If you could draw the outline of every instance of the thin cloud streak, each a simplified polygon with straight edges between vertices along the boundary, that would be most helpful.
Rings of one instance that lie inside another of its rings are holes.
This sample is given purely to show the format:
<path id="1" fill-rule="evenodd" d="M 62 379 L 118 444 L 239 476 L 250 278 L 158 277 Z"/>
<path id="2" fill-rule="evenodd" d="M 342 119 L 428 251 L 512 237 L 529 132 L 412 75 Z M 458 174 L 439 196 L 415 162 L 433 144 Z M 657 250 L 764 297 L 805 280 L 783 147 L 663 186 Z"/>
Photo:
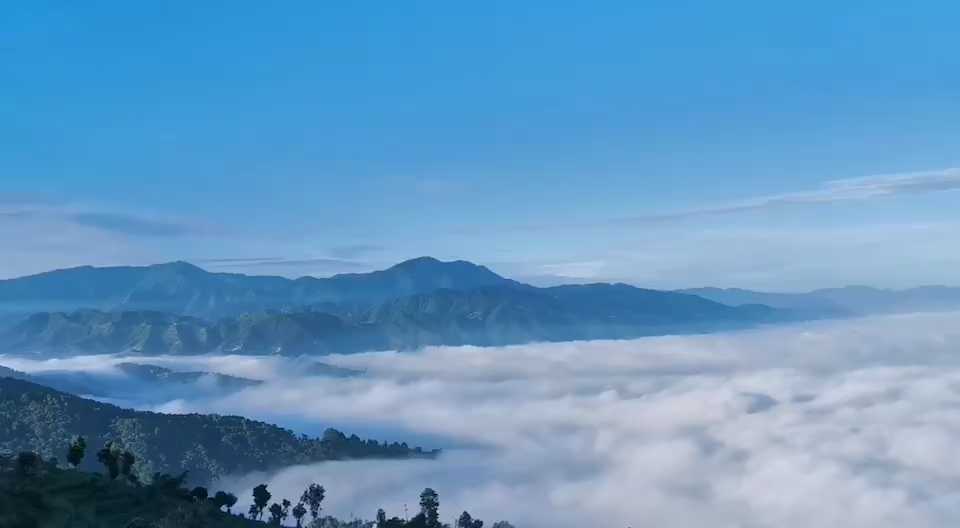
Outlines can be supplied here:
<path id="1" fill-rule="evenodd" d="M 792 207 L 848 202 L 865 201 L 902 195 L 937 193 L 960 190 L 960 168 L 953 167 L 937 170 L 875 175 L 863 177 L 827 181 L 818 189 L 773 195 L 752 197 L 733 203 L 699 207 L 689 209 L 574 223 L 531 224 L 507 226 L 499 226 L 500 231 L 555 231 L 559 229 L 591 229 L 643 225 L 669 224 L 683 221 Z M 463 226 L 455 231 L 462 234 L 474 234 L 479 231 L 487 232 L 489 227 Z"/>
<path id="2" fill-rule="evenodd" d="M 751 198 L 738 203 L 659 214 L 646 215 L 616 219 L 612 223 L 644 224 L 732 214 L 793 206 L 869 200 L 900 195 L 942 192 L 960 189 L 960 168 L 948 168 L 939 170 L 869 176 L 865 177 L 828 181 L 819 189 Z"/>
<path id="3" fill-rule="evenodd" d="M 103 232 L 134 237 L 163 238 L 201 234 L 205 230 L 197 225 L 177 220 L 140 214 L 135 214 L 119 211 L 69 205 L 57 205 L 36 201 L 21 201 L 9 200 L 5 202 L 0 201 L 0 219 L 5 218 L 9 220 L 34 220 L 40 222 L 58 222 L 68 225 L 94 229 Z"/>

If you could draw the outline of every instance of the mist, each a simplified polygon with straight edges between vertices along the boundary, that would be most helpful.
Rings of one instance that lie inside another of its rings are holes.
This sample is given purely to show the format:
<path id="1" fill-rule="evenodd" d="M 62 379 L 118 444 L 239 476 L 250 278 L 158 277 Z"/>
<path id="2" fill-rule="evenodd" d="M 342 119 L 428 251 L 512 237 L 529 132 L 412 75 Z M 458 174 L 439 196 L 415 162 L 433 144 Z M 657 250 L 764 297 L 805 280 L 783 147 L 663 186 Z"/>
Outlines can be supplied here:
<path id="1" fill-rule="evenodd" d="M 540 344 L 494 348 L 436 347 L 413 353 L 389 352 L 322 357 L 324 363 L 365 371 L 360 377 L 301 376 L 306 358 L 211 356 L 134 358 L 177 370 L 203 370 L 263 380 L 263 384 L 227 394 L 186 388 L 179 397 L 159 402 L 150 397 L 134 403 L 137 407 L 166 412 L 208 412 L 245 415 L 315 434 L 332 425 L 351 433 L 445 449 L 438 460 L 342 461 L 284 468 L 274 472 L 229 476 L 210 487 L 232 491 L 246 503 L 254 485 L 267 482 L 275 499 L 296 499 L 310 481 L 326 486 L 325 512 L 338 516 L 372 518 L 379 506 L 397 516 L 416 513 L 418 492 L 428 486 L 440 491 L 442 520 L 448 522 L 465 509 L 488 523 L 505 518 L 520 527 L 559 526 L 793 527 L 942 526 L 960 521 L 960 463 L 953 454 L 960 429 L 960 313 L 894 316 L 803 324 L 707 335 L 654 337 L 633 340 Z M 133 358 L 90 356 L 48 361 L 0 357 L 0 364 L 27 371 L 108 371 L 115 363 Z"/>

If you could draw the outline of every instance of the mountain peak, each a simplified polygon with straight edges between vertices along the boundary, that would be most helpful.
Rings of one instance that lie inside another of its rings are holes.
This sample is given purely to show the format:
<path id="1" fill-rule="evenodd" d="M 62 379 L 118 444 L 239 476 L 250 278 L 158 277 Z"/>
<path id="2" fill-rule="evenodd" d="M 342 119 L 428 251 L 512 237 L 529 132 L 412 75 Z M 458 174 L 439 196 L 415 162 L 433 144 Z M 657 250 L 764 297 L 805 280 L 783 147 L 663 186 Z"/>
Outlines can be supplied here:
<path id="1" fill-rule="evenodd" d="M 154 264 L 147 267 L 153 269 L 166 270 L 170 270 L 182 272 L 198 272 L 207 273 L 207 271 L 189 262 L 179 260 L 170 262 Z"/>
<path id="2" fill-rule="evenodd" d="M 494 284 L 504 282 L 508 280 L 492 271 L 487 267 L 464 260 L 444 261 L 428 256 L 424 256 L 402 261 L 381 272 L 388 274 L 400 272 L 423 275 L 444 275 L 465 280 L 479 282 L 473 286 Z"/>
<path id="3" fill-rule="evenodd" d="M 397 263 L 388 269 L 395 269 L 427 267 L 427 266 L 431 267 L 444 264 L 446 263 L 430 256 L 423 256 L 419 257 L 413 258 Z"/>

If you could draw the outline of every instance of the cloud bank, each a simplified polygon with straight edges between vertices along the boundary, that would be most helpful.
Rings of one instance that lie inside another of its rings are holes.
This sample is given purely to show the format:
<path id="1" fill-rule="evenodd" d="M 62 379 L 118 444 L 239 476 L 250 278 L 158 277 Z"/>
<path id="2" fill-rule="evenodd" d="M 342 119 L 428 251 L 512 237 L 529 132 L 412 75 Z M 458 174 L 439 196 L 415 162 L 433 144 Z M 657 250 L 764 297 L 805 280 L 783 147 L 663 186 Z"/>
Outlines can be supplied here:
<path id="1" fill-rule="evenodd" d="M 502 517 L 521 527 L 638 526 L 705 527 L 929 527 L 951 525 L 960 520 L 960 465 L 953 453 L 960 434 L 960 313 L 899 316 L 816 323 L 721 334 L 487 348 L 430 348 L 418 353 L 379 353 L 323 357 L 324 362 L 366 371 L 364 376 L 345 378 L 303 376 L 303 359 L 231 356 L 136 358 L 179 370 L 204 370 L 265 380 L 265 384 L 223 396 L 195 390 L 165 403 L 141 402 L 143 407 L 172 412 L 200 411 L 248 415 L 315 434 L 328 424 L 363 435 L 403 439 L 447 450 L 439 460 L 337 462 L 293 467 L 269 473 L 231 476 L 213 487 L 229 489 L 246 502 L 254 485 L 267 481 L 275 497 L 295 498 L 311 480 L 327 487 L 326 512 L 343 517 L 372 517 L 379 506 L 396 516 L 415 511 L 418 491 L 430 485 L 440 492 L 443 518 L 448 522 L 464 508 L 489 523 Z M 31 371 L 109 369 L 124 358 L 87 357 L 47 361 L 18 360 L 9 366 Z"/>

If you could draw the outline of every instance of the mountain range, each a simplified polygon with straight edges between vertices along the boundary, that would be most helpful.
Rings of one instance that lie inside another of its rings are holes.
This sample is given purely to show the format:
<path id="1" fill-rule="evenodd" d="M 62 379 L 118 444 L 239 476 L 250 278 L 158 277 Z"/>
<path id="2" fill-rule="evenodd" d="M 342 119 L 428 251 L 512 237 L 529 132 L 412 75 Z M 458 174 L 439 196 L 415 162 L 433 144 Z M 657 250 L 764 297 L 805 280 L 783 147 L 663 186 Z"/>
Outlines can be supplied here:
<path id="1" fill-rule="evenodd" d="M 773 322 L 960 307 L 960 288 L 930 287 L 899 291 L 855 287 L 800 293 L 770 293 L 733 289 L 704 288 L 678 291 L 662 291 L 608 283 L 534 287 L 501 276 L 483 266 L 464 261 L 444 262 L 423 256 L 376 272 L 299 279 L 210 272 L 184 262 L 138 267 L 79 267 L 0 281 L 0 307 L 9 322 L 0 329 L 0 348 L 8 352 L 53 355 L 104 353 L 167 354 L 227 353 L 300 355 L 414 348 L 430 345 L 503 345 L 529 342 L 638 337 L 648 335 L 701 332 L 744 327 Z"/>
<path id="2" fill-rule="evenodd" d="M 369 303 L 374 296 L 368 289 L 359 298 L 340 303 L 314 304 L 291 311 L 269 309 L 212 320 L 185 314 L 140 310 L 104 311 L 96 309 L 34 313 L 0 332 L 0 343 L 5 351 L 48 355 L 130 353 L 147 355 L 217 353 L 300 355 L 414 348 L 430 345 L 501 345 L 539 341 L 559 341 L 606 338 L 627 338 L 654 334 L 700 332 L 753 325 L 786 317 L 786 313 L 755 305 L 731 307 L 693 295 L 637 288 L 623 284 L 599 284 L 536 288 L 500 278 L 499 284 L 476 286 L 470 275 L 464 281 L 456 274 L 448 274 L 443 285 L 452 283 L 464 289 L 441 288 Z M 476 267 L 472 277 L 493 280 L 485 268 Z M 425 290 L 427 282 L 420 280 L 417 287 Z M 395 292 L 408 287 L 387 287 Z"/>
<path id="3" fill-rule="evenodd" d="M 444 262 L 427 257 L 406 261 L 384 270 L 367 273 L 337 275 L 327 278 L 302 277 L 295 279 L 273 276 L 251 276 L 233 273 L 212 273 L 184 261 L 138 267 L 77 267 L 0 281 L 0 310 L 7 312 L 72 311 L 78 309 L 95 309 L 107 311 L 155 311 L 209 318 L 217 318 L 270 309 L 289 310 L 314 305 L 326 305 L 346 309 L 352 306 L 365 306 L 401 296 L 425 293 L 445 288 L 459 290 L 514 283 L 481 266 L 464 261 Z"/>

